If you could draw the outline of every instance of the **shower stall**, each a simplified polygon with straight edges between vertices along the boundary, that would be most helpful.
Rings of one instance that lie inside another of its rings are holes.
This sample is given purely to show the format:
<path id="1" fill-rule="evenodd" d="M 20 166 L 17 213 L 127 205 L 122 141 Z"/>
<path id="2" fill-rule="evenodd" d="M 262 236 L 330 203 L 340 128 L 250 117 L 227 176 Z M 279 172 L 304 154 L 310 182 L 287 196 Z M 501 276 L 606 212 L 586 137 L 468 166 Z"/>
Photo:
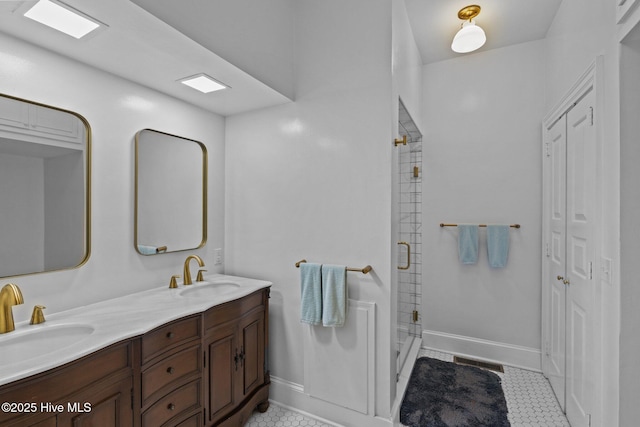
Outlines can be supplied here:
<path id="1" fill-rule="evenodd" d="M 399 175 L 396 180 L 397 220 L 398 259 L 397 280 L 397 372 L 399 377 L 412 347 L 421 345 L 421 316 L 418 310 L 421 306 L 422 290 L 422 245 L 421 236 L 422 214 L 422 135 L 400 99 L 399 106 L 399 120 L 398 127 L 401 139 L 395 142 L 398 153 L 396 170 Z"/>

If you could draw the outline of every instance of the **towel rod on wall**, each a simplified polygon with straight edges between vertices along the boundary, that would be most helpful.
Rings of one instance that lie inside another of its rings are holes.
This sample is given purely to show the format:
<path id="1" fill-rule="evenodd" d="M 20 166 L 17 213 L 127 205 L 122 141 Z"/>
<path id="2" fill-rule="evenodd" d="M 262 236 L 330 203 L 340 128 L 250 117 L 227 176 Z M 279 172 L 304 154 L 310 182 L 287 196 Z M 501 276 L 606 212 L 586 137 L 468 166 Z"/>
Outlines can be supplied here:
<path id="1" fill-rule="evenodd" d="M 454 224 L 440 223 L 440 227 L 453 227 L 458 226 L 458 224 Z M 508 225 L 512 228 L 521 228 L 521 225 L 519 224 L 510 224 L 512 225 Z M 482 227 L 487 227 L 487 224 L 480 224 L 477 226 Z"/>
<path id="2" fill-rule="evenodd" d="M 353 268 L 347 267 L 346 270 L 349 271 L 361 272 L 361 273 L 365 274 L 369 273 L 372 269 L 373 268 L 369 265 L 368 265 L 363 268 Z M 307 262 L 306 258 L 301 260 L 295 263 L 296 268 L 299 268 L 301 263 L 305 263 Z"/>

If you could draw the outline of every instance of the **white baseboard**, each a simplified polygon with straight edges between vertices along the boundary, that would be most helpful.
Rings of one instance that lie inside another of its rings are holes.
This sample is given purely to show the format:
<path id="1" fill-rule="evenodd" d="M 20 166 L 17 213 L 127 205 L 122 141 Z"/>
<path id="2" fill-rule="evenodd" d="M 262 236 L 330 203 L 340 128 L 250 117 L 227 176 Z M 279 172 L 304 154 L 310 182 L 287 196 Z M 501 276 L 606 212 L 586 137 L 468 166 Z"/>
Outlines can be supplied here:
<path id="1" fill-rule="evenodd" d="M 541 371 L 541 353 L 540 349 L 531 348 L 475 338 L 440 332 L 435 331 L 423 330 L 422 335 L 422 341 L 423 347 L 434 350 L 450 353 L 461 356 L 493 362 L 539 372 Z"/>
<path id="2" fill-rule="evenodd" d="M 358 427 L 362 426 L 373 427 L 392 427 L 391 420 L 379 417 L 366 415 L 322 400 L 314 398 L 304 393 L 304 387 L 300 384 L 294 383 L 277 377 L 271 376 L 270 399 L 275 405 L 299 412 L 306 416 L 317 420 L 329 425 L 337 427 Z"/>

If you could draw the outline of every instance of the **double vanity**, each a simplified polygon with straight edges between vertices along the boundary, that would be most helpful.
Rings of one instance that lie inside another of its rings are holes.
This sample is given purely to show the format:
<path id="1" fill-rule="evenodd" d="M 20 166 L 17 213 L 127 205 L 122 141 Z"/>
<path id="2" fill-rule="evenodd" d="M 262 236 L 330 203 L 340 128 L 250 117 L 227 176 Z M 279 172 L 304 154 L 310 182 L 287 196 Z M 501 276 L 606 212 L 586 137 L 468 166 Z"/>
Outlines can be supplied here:
<path id="1" fill-rule="evenodd" d="M 188 264 L 195 259 L 202 268 L 205 262 L 197 255 L 187 256 L 180 286 L 175 275 L 162 287 L 49 315 L 36 305 L 31 322 L 14 323 L 11 306 L 33 303 L 24 298 L 18 284 L 6 283 L 0 292 L 0 427 L 102 426 L 110 427 L 243 426 L 255 408 L 267 411 L 270 381 L 266 361 L 270 282 L 222 275 L 202 276 L 202 269 L 193 281 Z M 1 186 L 0 233 L 11 249 L 0 254 L 0 277 L 20 283 L 19 276 L 78 268 L 88 261 L 91 244 L 91 129 L 86 119 L 78 113 L 0 93 L 0 181 L 9 184 Z M 202 248 L 207 240 L 208 154 L 204 143 L 160 131 L 142 129 L 134 137 L 135 171 L 134 249 L 142 256 L 151 256 Z M 215 250 L 216 264 L 221 264 L 222 248 Z"/>
<path id="2" fill-rule="evenodd" d="M 49 315 L 42 324 L 17 323 L 14 331 L 0 335 L 0 403 L 7 402 L 0 413 L 0 425 L 5 426 L 158 426 L 242 426 L 256 408 L 266 412 L 268 405 L 269 376 L 266 366 L 266 349 L 268 337 L 268 303 L 270 282 L 224 275 L 211 275 L 191 285 L 172 288 L 166 286 Z"/>

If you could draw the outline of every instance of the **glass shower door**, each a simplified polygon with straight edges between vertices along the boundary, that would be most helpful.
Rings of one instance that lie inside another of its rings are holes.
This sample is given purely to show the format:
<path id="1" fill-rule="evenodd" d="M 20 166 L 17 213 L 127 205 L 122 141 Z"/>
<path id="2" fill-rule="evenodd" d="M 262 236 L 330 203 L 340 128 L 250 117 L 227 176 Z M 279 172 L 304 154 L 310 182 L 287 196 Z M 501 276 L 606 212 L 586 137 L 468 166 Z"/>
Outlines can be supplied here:
<path id="1" fill-rule="evenodd" d="M 422 135 L 400 100 L 399 121 L 399 131 L 402 136 L 406 135 L 407 143 L 398 145 L 398 198 L 398 255 L 397 266 L 398 300 L 397 337 L 398 373 L 401 371 L 414 340 L 420 338 L 422 329 L 419 308 L 421 304 L 422 290 L 422 253 L 421 231 L 422 215 Z"/>

